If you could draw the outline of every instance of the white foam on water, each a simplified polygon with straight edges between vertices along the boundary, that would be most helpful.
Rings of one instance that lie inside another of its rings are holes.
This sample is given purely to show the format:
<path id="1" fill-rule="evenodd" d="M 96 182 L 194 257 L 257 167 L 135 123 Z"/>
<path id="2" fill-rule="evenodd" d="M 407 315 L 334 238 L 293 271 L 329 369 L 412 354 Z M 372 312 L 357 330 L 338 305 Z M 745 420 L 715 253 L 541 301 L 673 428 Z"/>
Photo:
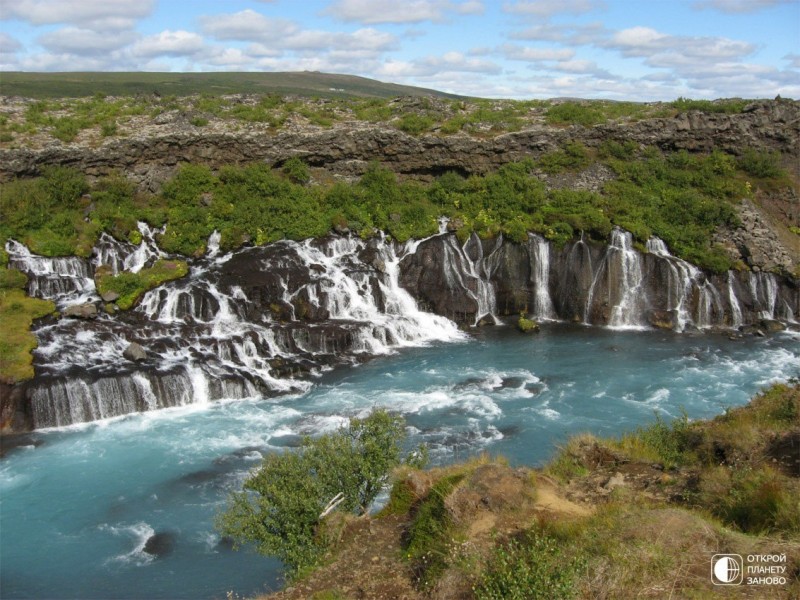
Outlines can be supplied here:
<path id="1" fill-rule="evenodd" d="M 140 522 L 130 525 L 123 525 L 115 526 L 104 524 L 99 526 L 100 531 L 108 532 L 114 536 L 132 538 L 134 546 L 132 550 L 126 553 L 117 555 L 107 560 L 106 563 L 116 563 L 124 565 L 129 565 L 137 567 L 145 566 L 153 561 L 155 557 L 144 550 L 148 539 L 154 535 L 155 531 L 151 526 L 144 522 Z"/>

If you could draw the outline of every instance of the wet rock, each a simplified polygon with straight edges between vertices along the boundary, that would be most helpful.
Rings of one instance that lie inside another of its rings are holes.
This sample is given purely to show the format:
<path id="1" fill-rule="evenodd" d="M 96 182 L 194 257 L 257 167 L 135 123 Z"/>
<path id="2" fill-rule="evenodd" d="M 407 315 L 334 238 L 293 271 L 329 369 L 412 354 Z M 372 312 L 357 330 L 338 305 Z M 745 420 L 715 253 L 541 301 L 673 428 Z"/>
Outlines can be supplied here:
<path id="1" fill-rule="evenodd" d="M 123 357 L 133 362 L 138 362 L 143 361 L 147 359 L 147 352 L 144 347 L 139 344 L 135 342 L 131 342 L 128 346 L 123 352 Z"/>
<path id="2" fill-rule="evenodd" d="M 158 532 L 148 538 L 143 549 L 144 552 L 158 558 L 162 558 L 171 554 L 175 548 L 177 537 L 174 533 L 165 531 Z"/>
<path id="3" fill-rule="evenodd" d="M 104 302 L 109 303 L 116 302 L 120 296 L 117 292 L 113 291 L 107 291 L 100 296 Z"/>
<path id="4" fill-rule="evenodd" d="M 786 329 L 785 325 L 779 321 L 771 319 L 762 319 L 760 322 L 760 326 L 763 331 L 767 333 L 774 333 L 782 331 Z"/>
<path id="5" fill-rule="evenodd" d="M 647 312 L 647 317 L 648 323 L 652 326 L 661 329 L 665 329 L 672 330 L 678 327 L 677 311 L 671 310 L 660 310 L 654 309 Z"/>
<path id="6" fill-rule="evenodd" d="M 64 317 L 84 319 L 95 319 L 98 315 L 98 310 L 96 305 L 92 303 L 84 303 L 69 306 L 62 313 Z"/>

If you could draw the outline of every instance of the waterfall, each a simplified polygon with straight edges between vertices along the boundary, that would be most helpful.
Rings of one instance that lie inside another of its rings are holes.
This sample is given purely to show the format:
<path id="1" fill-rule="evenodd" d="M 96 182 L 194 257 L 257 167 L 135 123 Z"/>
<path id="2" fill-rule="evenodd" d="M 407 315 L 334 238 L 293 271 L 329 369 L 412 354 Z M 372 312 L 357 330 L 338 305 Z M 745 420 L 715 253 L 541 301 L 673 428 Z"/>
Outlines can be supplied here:
<path id="1" fill-rule="evenodd" d="M 215 229 L 209 237 L 207 244 L 207 251 L 206 253 L 209 258 L 214 258 L 219 254 L 220 248 L 221 234 Z"/>
<path id="2" fill-rule="evenodd" d="M 60 306 L 78 302 L 84 302 L 94 297 L 96 290 L 90 266 L 86 260 L 78 257 L 46 257 L 34 254 L 24 245 L 14 240 L 9 240 L 4 247 L 9 256 L 9 267 L 19 270 L 28 276 L 27 293 L 31 296 L 55 301 Z"/>
<path id="3" fill-rule="evenodd" d="M 479 238 L 473 233 L 463 247 L 458 245 L 454 235 L 444 235 L 444 267 L 446 283 L 449 289 L 463 289 L 469 297 L 476 302 L 477 308 L 473 325 L 477 326 L 483 318 L 491 318 L 495 324 L 499 323 L 496 314 L 496 300 L 493 285 L 490 280 L 491 275 L 496 265 L 493 252 L 489 257 L 484 257 L 482 244 Z M 476 253 L 474 259 L 469 256 L 468 248 Z"/>
<path id="4" fill-rule="evenodd" d="M 141 242 L 137 245 L 119 241 L 106 233 L 102 233 L 98 242 L 94 249 L 93 263 L 95 267 L 105 265 L 111 268 L 113 274 L 117 274 L 123 271 L 138 273 L 142 269 L 153 265 L 159 259 L 167 256 L 158 246 L 155 239 L 156 234 L 163 233 L 164 229 L 156 229 L 143 222 L 137 222 L 137 228 L 141 237 Z"/>
<path id="5" fill-rule="evenodd" d="M 773 274 L 764 272 L 750 272 L 749 277 L 749 286 L 754 306 L 760 319 L 774 319 L 777 300 L 777 283 Z"/>
<path id="6" fill-rule="evenodd" d="M 398 284 L 400 259 L 417 249 L 413 243 L 399 248 L 383 239 L 366 242 L 354 237 L 300 242 L 289 241 L 220 255 L 216 236 L 211 236 L 208 255 L 193 264 L 189 276 L 148 291 L 135 309 L 112 316 L 102 315 L 92 322 L 65 319 L 37 329 L 40 344 L 33 357 L 37 376 L 31 386 L 31 407 L 36 428 L 55 427 L 160 408 L 206 403 L 217 399 L 261 396 L 304 391 L 311 386 L 306 377 L 357 354 L 386 354 L 399 347 L 465 339 L 463 333 L 449 319 L 419 310 L 413 297 Z M 104 237 L 94 261 L 125 268 L 138 248 Z M 132 340 L 144 347 L 148 358 L 139 364 L 121 356 Z M 151 257 L 161 255 L 152 237 L 143 235 L 143 246 Z M 53 269 L 53 261 L 41 262 L 28 258 L 35 269 Z"/>
<path id="7" fill-rule="evenodd" d="M 666 310 L 674 311 L 676 315 L 676 328 L 680 331 L 690 324 L 700 328 L 711 327 L 714 323 L 714 313 L 722 314 L 722 305 L 719 293 L 713 285 L 705 276 L 701 270 L 689 263 L 672 255 L 663 240 L 652 236 L 647 242 L 646 249 L 652 254 L 663 260 L 669 270 L 667 289 L 667 301 Z"/>
<path id="8" fill-rule="evenodd" d="M 533 317 L 539 320 L 549 320 L 555 318 L 555 312 L 551 298 L 549 288 L 550 254 L 550 246 L 548 241 L 542 237 L 534 234 L 529 234 L 529 242 L 531 269 L 531 281 L 534 285 L 535 291 Z"/>
<path id="9" fill-rule="evenodd" d="M 744 321 L 740 304 L 734 288 L 734 279 L 732 271 L 728 271 L 727 275 L 728 291 L 729 302 L 731 309 L 731 326 L 737 328 L 742 325 Z"/>
<path id="10" fill-rule="evenodd" d="M 643 277 L 640 254 L 632 248 L 632 234 L 615 227 L 611 235 L 611 241 L 601 265 L 594 277 L 589 290 L 583 322 L 590 323 L 593 304 L 599 287 L 605 286 L 608 311 L 608 326 L 618 328 L 640 328 L 643 324 L 641 320 L 644 303 Z"/>

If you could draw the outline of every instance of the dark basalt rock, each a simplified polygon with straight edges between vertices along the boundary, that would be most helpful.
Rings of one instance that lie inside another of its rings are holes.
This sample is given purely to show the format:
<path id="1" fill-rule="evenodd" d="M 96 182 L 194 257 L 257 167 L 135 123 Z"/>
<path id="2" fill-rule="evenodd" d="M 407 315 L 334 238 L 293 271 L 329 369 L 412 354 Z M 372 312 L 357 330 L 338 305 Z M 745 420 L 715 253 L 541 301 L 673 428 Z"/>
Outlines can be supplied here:
<path id="1" fill-rule="evenodd" d="M 174 551 L 177 539 L 177 535 L 171 532 L 164 531 L 162 532 L 157 532 L 147 540 L 143 549 L 144 552 L 158 558 L 162 558 L 168 556 Z"/>

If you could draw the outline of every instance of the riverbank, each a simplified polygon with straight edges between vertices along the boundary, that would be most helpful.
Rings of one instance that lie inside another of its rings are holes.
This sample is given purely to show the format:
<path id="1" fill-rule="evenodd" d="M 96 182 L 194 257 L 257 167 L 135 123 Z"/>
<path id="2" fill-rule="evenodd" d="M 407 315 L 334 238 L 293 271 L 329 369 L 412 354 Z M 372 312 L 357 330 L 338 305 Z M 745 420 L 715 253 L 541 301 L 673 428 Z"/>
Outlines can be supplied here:
<path id="1" fill-rule="evenodd" d="M 574 436 L 544 469 L 512 468 L 502 459 L 485 456 L 467 462 L 428 471 L 406 470 L 398 472 L 388 505 L 369 520 L 338 516 L 327 519 L 323 530 L 335 540 L 326 563 L 279 593 L 264 598 L 275 600 L 307 598 L 573 598 L 754 597 L 795 598 L 800 590 L 800 544 L 797 539 L 800 522 L 800 385 L 796 384 L 776 385 L 754 397 L 748 405 L 731 409 L 710 421 L 659 421 L 618 438 L 604 439 L 588 435 Z M 743 569 L 741 584 L 720 586 L 717 569 L 712 582 L 712 557 L 718 554 L 740 555 Z"/>

